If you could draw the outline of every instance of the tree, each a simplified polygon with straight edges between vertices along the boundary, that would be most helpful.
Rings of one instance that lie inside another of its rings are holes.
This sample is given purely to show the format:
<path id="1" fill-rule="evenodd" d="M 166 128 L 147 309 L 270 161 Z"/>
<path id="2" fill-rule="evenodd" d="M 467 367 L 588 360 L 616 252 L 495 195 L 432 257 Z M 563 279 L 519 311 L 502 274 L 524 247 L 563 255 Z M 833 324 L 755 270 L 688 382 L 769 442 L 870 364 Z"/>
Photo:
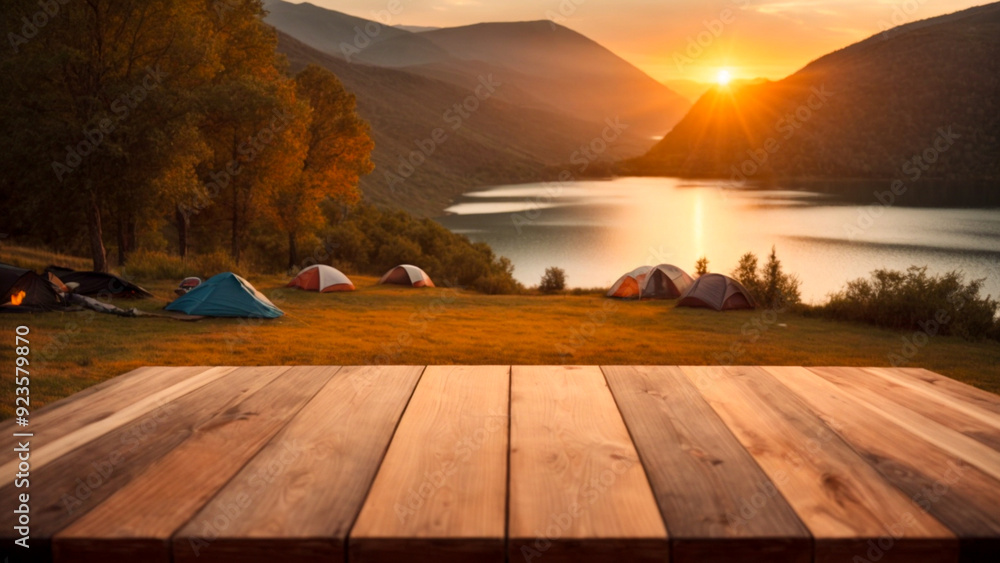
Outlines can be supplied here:
<path id="1" fill-rule="evenodd" d="M 293 268 L 298 262 L 297 239 L 304 230 L 317 227 L 321 222 L 320 204 L 325 198 L 349 205 L 357 202 L 360 198 L 358 183 L 362 175 L 370 173 L 374 167 L 369 157 L 374 146 L 370 137 L 368 124 L 357 115 L 355 98 L 345 90 L 339 80 L 331 73 L 319 67 L 310 65 L 295 77 L 297 99 L 308 106 L 304 135 L 305 154 L 296 181 L 287 183 L 272 192 L 270 209 L 276 222 L 288 237 L 288 267 Z"/>
<path id="2" fill-rule="evenodd" d="M 697 261 L 695 266 L 696 276 L 699 277 L 708 273 L 708 266 L 709 262 L 706 256 L 701 256 Z"/>
<path id="3" fill-rule="evenodd" d="M 539 286 L 539 289 L 544 292 L 555 292 L 564 290 L 566 277 L 565 272 L 563 269 L 556 267 L 551 267 L 546 269 Z"/>
<path id="4" fill-rule="evenodd" d="M 758 259 L 754 253 L 748 252 L 742 256 L 736 269 L 732 272 L 732 276 L 740 282 L 751 294 L 760 306 L 775 309 L 781 309 L 789 305 L 799 303 L 801 299 L 799 288 L 800 282 L 796 276 L 784 273 L 780 261 L 776 255 L 776 250 L 773 245 L 768 260 L 762 269 L 758 270 Z"/>

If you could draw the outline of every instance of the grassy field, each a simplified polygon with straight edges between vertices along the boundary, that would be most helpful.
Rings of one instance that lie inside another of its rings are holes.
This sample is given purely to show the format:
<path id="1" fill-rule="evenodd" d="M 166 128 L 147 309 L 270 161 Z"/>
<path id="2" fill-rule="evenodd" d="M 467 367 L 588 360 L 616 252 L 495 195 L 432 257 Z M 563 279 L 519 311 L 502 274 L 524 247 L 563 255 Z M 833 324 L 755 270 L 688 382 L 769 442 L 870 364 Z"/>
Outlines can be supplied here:
<path id="1" fill-rule="evenodd" d="M 623 302 L 592 295 L 548 295 L 490 296 L 442 288 L 418 289 L 375 285 L 376 278 L 352 276 L 359 290 L 353 293 L 321 294 L 283 288 L 284 277 L 258 277 L 250 280 L 287 313 L 277 320 L 206 319 L 192 323 L 163 318 L 125 318 L 89 312 L 0 315 L 0 328 L 7 343 L 0 351 L 4 363 L 13 364 L 14 329 L 18 324 L 31 327 L 32 409 L 143 365 L 400 364 L 719 364 L 887 366 L 892 354 L 910 358 L 906 365 L 924 367 L 994 392 L 1000 391 L 1000 346 L 995 342 L 974 343 L 951 337 L 916 338 L 918 345 L 911 348 L 905 343 L 913 334 L 766 311 L 717 312 L 674 307 L 672 301 Z M 174 280 L 143 284 L 158 298 L 117 304 L 156 312 L 171 298 Z M 0 417 L 11 417 L 15 394 L 12 377 L 4 377 L 0 389 Z"/>

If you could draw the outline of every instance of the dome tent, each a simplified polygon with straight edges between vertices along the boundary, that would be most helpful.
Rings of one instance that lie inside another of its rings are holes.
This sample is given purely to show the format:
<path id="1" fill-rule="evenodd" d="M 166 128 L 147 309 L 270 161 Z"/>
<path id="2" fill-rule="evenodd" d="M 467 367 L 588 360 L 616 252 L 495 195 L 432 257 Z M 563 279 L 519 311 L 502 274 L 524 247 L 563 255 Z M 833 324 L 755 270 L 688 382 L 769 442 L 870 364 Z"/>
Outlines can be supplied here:
<path id="1" fill-rule="evenodd" d="M 331 266 L 316 264 L 303 269 L 285 287 L 296 287 L 300 289 L 325 293 L 343 291 L 353 291 L 355 286 L 346 275 Z"/>
<path id="2" fill-rule="evenodd" d="M 139 286 L 113 274 L 103 272 L 87 271 L 77 271 L 60 266 L 50 265 L 44 272 L 54 274 L 65 284 L 73 283 L 77 284 L 73 292 L 78 295 L 131 299 L 142 299 L 154 297 L 151 293 Z"/>
<path id="3" fill-rule="evenodd" d="M 421 269 L 415 266 L 407 264 L 403 264 L 392 268 L 381 277 L 378 284 L 389 284 L 408 285 L 414 287 L 435 287 L 429 276 Z"/>
<path id="4" fill-rule="evenodd" d="M 613 285 L 606 294 L 607 297 L 623 298 L 639 298 L 647 275 L 652 270 L 652 266 L 641 266 L 621 276 Z"/>
<path id="5" fill-rule="evenodd" d="M 0 264 L 0 311 L 27 312 L 36 312 L 62 308 L 63 303 L 52 283 L 33 271 L 5 264 Z"/>
<path id="6" fill-rule="evenodd" d="M 695 282 L 687 273 L 678 267 L 670 264 L 660 264 L 651 269 L 646 275 L 641 287 L 641 298 L 670 299 L 677 299 Z"/>
<path id="7" fill-rule="evenodd" d="M 720 274 L 705 274 L 697 279 L 679 300 L 676 306 L 681 307 L 701 307 L 714 309 L 718 311 L 738 309 L 754 309 L 756 305 L 753 298 L 745 287 L 733 278 Z"/>
<path id="8" fill-rule="evenodd" d="M 180 312 L 191 315 L 218 317 L 268 318 L 276 318 L 285 314 L 246 280 L 231 272 L 225 272 L 212 277 L 166 306 L 167 310 Z"/>

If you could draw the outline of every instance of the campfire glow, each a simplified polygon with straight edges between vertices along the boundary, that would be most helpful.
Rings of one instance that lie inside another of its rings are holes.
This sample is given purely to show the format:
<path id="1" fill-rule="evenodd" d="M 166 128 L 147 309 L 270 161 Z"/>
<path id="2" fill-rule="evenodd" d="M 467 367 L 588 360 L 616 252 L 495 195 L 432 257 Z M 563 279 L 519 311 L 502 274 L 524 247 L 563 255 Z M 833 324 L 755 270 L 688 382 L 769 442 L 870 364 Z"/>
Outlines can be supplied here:
<path id="1" fill-rule="evenodd" d="M 21 305 L 23 300 L 26 295 L 26 291 L 19 291 L 19 292 L 11 296 L 11 304 L 17 306 Z"/>

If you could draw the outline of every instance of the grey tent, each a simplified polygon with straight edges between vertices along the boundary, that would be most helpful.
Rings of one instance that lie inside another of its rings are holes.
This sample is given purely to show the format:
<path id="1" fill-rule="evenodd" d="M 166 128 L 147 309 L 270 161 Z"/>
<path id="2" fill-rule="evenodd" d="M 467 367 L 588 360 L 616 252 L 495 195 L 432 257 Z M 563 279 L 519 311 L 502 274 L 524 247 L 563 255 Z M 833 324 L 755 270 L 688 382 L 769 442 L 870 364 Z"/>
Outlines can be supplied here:
<path id="1" fill-rule="evenodd" d="M 670 264 L 660 264 L 649 271 L 646 275 L 641 288 L 641 298 L 668 299 L 675 299 L 681 296 L 695 281 L 680 268 Z"/>
<path id="2" fill-rule="evenodd" d="M 714 309 L 718 311 L 738 309 L 754 309 L 756 305 L 754 300 L 746 288 L 733 278 L 720 274 L 705 274 L 695 281 L 677 303 L 677 307 L 701 307 Z"/>

